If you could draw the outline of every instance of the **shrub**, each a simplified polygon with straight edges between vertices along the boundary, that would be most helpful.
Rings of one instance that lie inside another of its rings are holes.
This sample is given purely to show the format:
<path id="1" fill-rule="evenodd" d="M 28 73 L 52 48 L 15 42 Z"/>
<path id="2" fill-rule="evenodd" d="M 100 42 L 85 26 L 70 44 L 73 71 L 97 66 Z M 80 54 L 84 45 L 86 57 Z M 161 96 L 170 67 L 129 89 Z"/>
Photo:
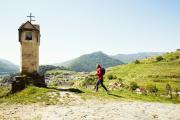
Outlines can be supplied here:
<path id="1" fill-rule="evenodd" d="M 170 84 L 168 82 L 166 85 L 166 94 L 170 96 L 171 100 L 172 98 L 172 88 Z"/>
<path id="2" fill-rule="evenodd" d="M 163 60 L 164 58 L 162 56 L 158 56 L 157 58 L 156 56 L 156 61 L 158 62 Z"/>
<path id="3" fill-rule="evenodd" d="M 128 89 L 130 89 L 130 86 L 128 84 L 124 84 L 123 82 L 123 88 Z"/>
<path id="4" fill-rule="evenodd" d="M 113 79 L 117 79 L 117 76 L 115 75 L 114 74 Z"/>
<path id="5" fill-rule="evenodd" d="M 176 59 L 172 57 L 171 59 L 170 57 L 170 61 L 172 61 Z"/>
<path id="6" fill-rule="evenodd" d="M 158 91 L 158 87 L 157 89 L 156 85 L 149 84 L 146 86 L 146 90 L 147 89 L 149 93 L 155 93 L 155 95 Z"/>
<path id="7" fill-rule="evenodd" d="M 152 81 L 155 82 L 161 82 L 159 83 L 167 82 L 164 80 L 155 79 L 155 80 Z"/>
<path id="8" fill-rule="evenodd" d="M 179 93 L 177 92 L 180 92 L 180 88 L 175 88 L 176 97 L 178 98 L 179 97 Z"/>
<path id="9" fill-rule="evenodd" d="M 140 61 L 139 60 L 135 60 L 134 64 L 135 63 L 136 64 L 140 64 Z"/>
<path id="10" fill-rule="evenodd" d="M 114 75 L 111 74 L 107 75 L 107 78 L 110 80 L 114 79 L 113 78 L 113 76 Z"/>
<path id="11" fill-rule="evenodd" d="M 123 81 L 123 79 L 119 78 L 118 77 L 118 82 L 122 83 Z"/>
<path id="12" fill-rule="evenodd" d="M 176 56 L 176 59 L 179 59 L 179 56 Z"/>
<path id="13" fill-rule="evenodd" d="M 132 81 L 130 84 L 130 86 L 129 86 L 132 91 L 137 89 L 138 88 L 139 88 L 138 84 L 136 82 Z"/>
<path id="14" fill-rule="evenodd" d="M 85 78 L 82 82 L 82 86 L 86 86 L 87 87 L 89 85 L 95 85 L 97 80 L 96 79 L 94 76 L 92 77 L 89 76 Z"/>
<path id="15" fill-rule="evenodd" d="M 7 93 L 9 93 L 11 88 L 10 88 L 7 86 L 1 86 L 0 89 L 0 98 L 5 96 L 9 94 Z"/>
<path id="16" fill-rule="evenodd" d="M 117 76 L 115 75 L 113 76 L 112 74 L 108 74 L 110 75 L 107 75 L 108 80 L 117 79 Z"/>
<path id="17" fill-rule="evenodd" d="M 54 73 L 55 77 L 56 76 L 60 74 L 57 72 Z"/>

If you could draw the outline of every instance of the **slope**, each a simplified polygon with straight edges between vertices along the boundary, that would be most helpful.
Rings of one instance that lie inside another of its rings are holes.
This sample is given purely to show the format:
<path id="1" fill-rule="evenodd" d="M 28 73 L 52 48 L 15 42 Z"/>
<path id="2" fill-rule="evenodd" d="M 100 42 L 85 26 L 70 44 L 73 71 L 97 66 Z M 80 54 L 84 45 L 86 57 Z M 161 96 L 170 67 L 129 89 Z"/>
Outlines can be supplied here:
<path id="1" fill-rule="evenodd" d="M 134 81 L 138 83 L 140 86 L 144 87 L 148 85 L 149 84 L 153 84 L 157 86 L 160 91 L 164 91 L 165 88 L 167 83 L 169 83 L 172 87 L 174 90 L 179 88 L 180 84 L 180 51 L 176 51 L 176 52 L 167 53 L 161 56 L 148 58 L 140 61 L 136 63 L 131 63 L 124 65 L 113 67 L 108 69 L 108 75 L 112 75 L 117 76 L 117 78 L 121 79 L 127 83 L 131 82 L 129 81 Z"/>
<path id="2" fill-rule="evenodd" d="M 114 66 L 119 65 L 124 63 L 116 59 L 114 59 L 107 55 L 102 52 L 94 52 L 94 53 L 83 55 L 73 60 L 60 64 L 60 65 L 70 68 L 72 70 L 80 72 L 81 71 L 91 71 L 95 70 L 96 66 L 97 63 L 101 64 L 104 68 L 105 66 L 105 68 Z"/>

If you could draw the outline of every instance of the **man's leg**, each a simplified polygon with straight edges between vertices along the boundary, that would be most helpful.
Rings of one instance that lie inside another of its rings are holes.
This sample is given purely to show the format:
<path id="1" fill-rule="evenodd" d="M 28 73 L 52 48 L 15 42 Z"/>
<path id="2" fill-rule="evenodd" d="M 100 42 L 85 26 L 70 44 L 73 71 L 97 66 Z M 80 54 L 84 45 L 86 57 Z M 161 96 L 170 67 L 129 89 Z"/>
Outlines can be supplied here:
<path id="1" fill-rule="evenodd" d="M 98 88 L 100 81 L 99 79 L 96 84 L 96 93 L 98 90 Z"/>
<path id="2" fill-rule="evenodd" d="M 103 80 L 99 80 L 102 82 L 100 82 L 102 87 L 108 92 L 108 91 L 104 84 L 103 85 Z"/>

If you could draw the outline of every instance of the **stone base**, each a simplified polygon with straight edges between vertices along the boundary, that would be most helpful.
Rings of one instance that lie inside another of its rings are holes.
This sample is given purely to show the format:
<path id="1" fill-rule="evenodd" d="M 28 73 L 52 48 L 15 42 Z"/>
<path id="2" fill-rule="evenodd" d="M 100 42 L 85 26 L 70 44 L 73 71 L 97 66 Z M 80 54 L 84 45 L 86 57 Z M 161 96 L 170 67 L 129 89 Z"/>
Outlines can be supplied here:
<path id="1" fill-rule="evenodd" d="M 20 76 L 16 76 L 16 80 L 12 82 L 11 89 L 11 93 L 14 93 L 22 90 L 26 88 L 27 84 L 27 82 L 25 78 L 26 77 Z"/>
<path id="2" fill-rule="evenodd" d="M 16 76 L 16 80 L 12 83 L 11 93 L 14 93 L 20 91 L 24 89 L 29 85 L 33 85 L 39 87 L 46 87 L 45 80 L 44 76 L 40 76 L 39 74 L 34 74 L 36 75 L 26 76 Z"/>

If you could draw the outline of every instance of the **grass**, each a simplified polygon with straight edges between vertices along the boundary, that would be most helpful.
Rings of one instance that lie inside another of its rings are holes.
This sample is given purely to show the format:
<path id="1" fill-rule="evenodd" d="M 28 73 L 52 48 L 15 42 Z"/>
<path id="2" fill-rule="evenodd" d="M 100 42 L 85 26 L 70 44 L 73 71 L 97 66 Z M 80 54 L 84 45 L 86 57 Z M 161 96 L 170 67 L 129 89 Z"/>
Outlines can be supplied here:
<path id="1" fill-rule="evenodd" d="M 56 104 L 60 101 L 58 101 L 59 95 L 59 91 L 57 90 L 52 89 L 40 88 L 32 86 L 30 86 L 28 87 L 22 91 L 15 94 L 10 94 L 6 96 L 2 97 L 1 96 L 0 103 L 13 104 L 28 104 L 35 103 L 52 104 Z"/>
<path id="2" fill-rule="evenodd" d="M 156 58 L 151 58 L 143 60 L 140 61 L 140 64 L 131 63 L 126 65 L 116 66 L 118 67 L 113 67 L 109 69 L 107 74 L 109 74 L 116 75 L 118 79 L 119 78 L 123 79 L 126 84 L 130 83 L 131 81 L 135 81 L 141 86 L 145 86 L 148 84 L 155 84 L 158 88 L 161 91 L 165 91 L 165 87 L 168 82 L 172 87 L 174 89 L 179 87 L 180 85 L 180 59 L 176 56 L 179 56 L 180 58 L 180 52 L 178 51 L 179 52 L 169 53 L 168 53 L 163 56 L 164 60 L 160 61 L 161 62 L 156 62 Z M 176 57 L 179 59 L 173 59 L 172 61 L 172 58 L 176 58 Z"/>
<path id="3" fill-rule="evenodd" d="M 9 93 L 10 89 L 8 86 L 3 86 L 5 87 L 0 87 L 0 98 L 2 98 L 2 97 L 7 95 Z"/>
<path id="4" fill-rule="evenodd" d="M 79 89 L 85 93 L 78 94 L 82 97 L 82 99 L 86 100 L 91 99 L 97 99 L 101 101 L 112 101 L 116 100 L 127 101 L 141 101 L 152 102 L 169 103 L 173 103 L 178 104 L 180 103 L 180 99 L 176 99 L 175 97 L 172 99 L 164 97 L 156 96 L 152 94 L 147 95 L 143 94 L 140 94 L 134 93 L 128 90 L 124 89 L 120 90 L 116 90 L 110 91 L 110 92 L 109 96 L 101 87 L 100 90 L 97 92 L 96 92 L 91 89 L 83 88 L 81 88 Z"/>
<path id="5" fill-rule="evenodd" d="M 118 89 L 109 92 L 111 93 L 109 95 L 100 87 L 99 91 L 97 92 L 89 88 L 81 87 L 72 87 L 68 89 L 60 89 L 50 88 L 52 89 L 46 88 L 40 88 L 32 86 L 29 86 L 29 87 L 22 91 L 18 93 L 6 96 L 0 98 L 0 102 L 1 104 L 3 103 L 7 105 L 14 104 L 32 104 L 36 103 L 40 104 L 47 105 L 64 104 L 62 103 L 61 102 L 62 98 L 60 97 L 60 93 L 64 91 L 66 91 L 74 93 L 79 96 L 83 99 L 86 100 L 93 99 L 103 101 L 118 101 L 116 100 L 125 101 L 141 101 L 152 102 L 171 103 L 180 103 L 180 99 L 176 99 L 174 96 L 173 99 L 166 98 L 164 97 L 156 96 L 152 94 L 151 95 L 137 94 L 125 89 L 117 90 Z"/>

